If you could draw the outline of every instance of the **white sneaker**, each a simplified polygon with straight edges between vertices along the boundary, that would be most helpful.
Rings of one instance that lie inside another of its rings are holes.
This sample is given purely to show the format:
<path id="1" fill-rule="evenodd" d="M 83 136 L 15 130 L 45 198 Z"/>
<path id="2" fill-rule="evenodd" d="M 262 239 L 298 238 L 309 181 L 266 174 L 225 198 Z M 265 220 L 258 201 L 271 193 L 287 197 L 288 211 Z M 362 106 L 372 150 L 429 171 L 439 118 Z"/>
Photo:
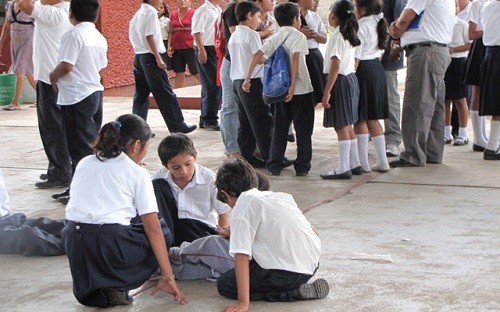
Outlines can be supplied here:
<path id="1" fill-rule="evenodd" d="M 396 157 L 400 155 L 400 153 L 399 146 L 391 144 L 386 146 L 386 153 L 387 157 Z"/>
<path id="2" fill-rule="evenodd" d="M 467 145 L 469 142 L 468 138 L 457 137 L 454 143 L 452 144 L 455 146 L 460 146 Z"/>
<path id="3" fill-rule="evenodd" d="M 390 169 L 390 167 L 388 163 L 387 164 L 379 165 L 377 164 L 373 165 L 371 169 L 374 171 L 379 172 L 388 172 Z"/>

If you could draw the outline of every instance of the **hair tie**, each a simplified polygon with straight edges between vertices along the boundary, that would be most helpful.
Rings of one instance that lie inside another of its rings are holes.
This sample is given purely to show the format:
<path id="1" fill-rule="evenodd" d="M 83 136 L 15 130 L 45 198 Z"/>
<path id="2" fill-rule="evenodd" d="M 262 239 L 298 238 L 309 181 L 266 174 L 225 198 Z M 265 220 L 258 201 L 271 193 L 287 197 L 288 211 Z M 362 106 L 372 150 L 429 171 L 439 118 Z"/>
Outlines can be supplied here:
<path id="1" fill-rule="evenodd" d="M 381 13 L 380 13 L 376 15 L 375 16 L 375 20 L 378 22 L 384 18 L 384 15 L 382 11 Z"/>
<path id="2" fill-rule="evenodd" d="M 120 130 L 122 126 L 122 125 L 119 121 L 115 121 L 114 125 L 116 129 Z"/>
<path id="3" fill-rule="evenodd" d="M 346 11 L 347 15 L 349 15 L 353 14 L 353 11 L 349 10 Z"/>

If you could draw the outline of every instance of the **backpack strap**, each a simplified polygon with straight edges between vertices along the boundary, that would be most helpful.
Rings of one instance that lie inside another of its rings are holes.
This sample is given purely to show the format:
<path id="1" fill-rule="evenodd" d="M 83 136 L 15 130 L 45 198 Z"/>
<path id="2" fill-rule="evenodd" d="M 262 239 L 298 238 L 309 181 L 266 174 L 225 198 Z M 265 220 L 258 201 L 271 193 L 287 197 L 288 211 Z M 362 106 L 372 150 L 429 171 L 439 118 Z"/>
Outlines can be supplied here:
<path id="1" fill-rule="evenodd" d="M 16 13 L 14 6 L 15 8 L 15 2 L 12 2 L 11 9 L 11 13 L 13 20 L 14 23 L 17 23 L 23 25 L 34 25 L 34 23 L 32 22 L 18 21 L 17 19 L 17 15 L 22 11 L 18 10 Z"/>

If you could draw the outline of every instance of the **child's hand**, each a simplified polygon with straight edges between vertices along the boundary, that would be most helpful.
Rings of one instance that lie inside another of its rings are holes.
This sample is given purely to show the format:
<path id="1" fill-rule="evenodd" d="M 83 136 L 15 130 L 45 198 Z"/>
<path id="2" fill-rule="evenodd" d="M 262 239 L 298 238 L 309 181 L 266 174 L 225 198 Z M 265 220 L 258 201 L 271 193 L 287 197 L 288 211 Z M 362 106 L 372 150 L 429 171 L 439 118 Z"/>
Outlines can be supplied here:
<path id="1" fill-rule="evenodd" d="M 251 83 L 249 79 L 245 79 L 242 85 L 242 87 L 243 91 L 248 92 L 250 92 L 250 89 Z"/>
<path id="2" fill-rule="evenodd" d="M 328 109 L 332 106 L 329 103 L 330 97 L 330 93 L 325 93 L 322 99 L 322 104 L 323 108 Z"/>
<path id="3" fill-rule="evenodd" d="M 294 90 L 295 86 L 290 86 L 286 97 L 285 100 L 286 103 L 290 102 L 292 99 L 294 95 Z"/>
<path id="4" fill-rule="evenodd" d="M 170 47 L 167 51 L 167 55 L 171 58 L 173 57 L 173 49 L 171 48 Z"/>
<path id="5" fill-rule="evenodd" d="M 224 238 L 229 238 L 230 236 L 230 227 L 221 227 L 218 225 L 216 226 L 216 230 L 218 234 L 218 235 Z"/>
<path id="6" fill-rule="evenodd" d="M 172 295 L 173 295 L 175 301 L 177 301 L 181 304 L 183 304 L 187 303 L 187 301 L 184 295 L 179 289 L 176 284 L 175 280 L 173 281 L 169 281 L 165 282 L 160 279 L 155 287 L 152 292 L 151 295 L 155 295 L 160 289 Z"/>
<path id="7" fill-rule="evenodd" d="M 224 309 L 224 312 L 245 312 L 249 310 L 249 303 L 245 303 L 239 302 L 237 304 L 229 306 Z"/>
<path id="8" fill-rule="evenodd" d="M 161 69 L 165 69 L 166 67 L 166 65 L 161 57 L 157 57 L 159 58 L 156 58 L 156 62 L 158 67 Z"/>
<path id="9" fill-rule="evenodd" d="M 315 33 L 309 26 L 303 26 L 300 28 L 300 32 L 301 32 L 305 35 L 307 39 L 311 39 Z"/>
<path id="10" fill-rule="evenodd" d="M 206 52 L 204 48 L 198 48 L 198 62 L 202 64 L 205 64 L 207 61 L 207 56 Z"/>

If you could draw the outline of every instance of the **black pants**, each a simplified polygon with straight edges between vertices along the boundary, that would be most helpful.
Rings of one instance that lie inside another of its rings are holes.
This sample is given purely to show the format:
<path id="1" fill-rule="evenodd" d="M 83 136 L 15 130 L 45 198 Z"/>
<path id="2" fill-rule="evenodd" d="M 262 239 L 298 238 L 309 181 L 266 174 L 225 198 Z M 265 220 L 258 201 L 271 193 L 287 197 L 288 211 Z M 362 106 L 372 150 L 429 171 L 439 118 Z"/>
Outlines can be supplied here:
<path id="1" fill-rule="evenodd" d="M 68 140 L 68 149 L 74 168 L 78 164 L 81 159 L 94 153 L 90 146 L 94 141 L 102 124 L 103 112 L 103 91 L 96 91 L 81 101 L 75 104 L 61 106 L 63 117 L 63 123 L 67 140 Z"/>
<path id="2" fill-rule="evenodd" d="M 274 129 L 273 128 L 270 152 L 270 157 L 267 166 L 268 170 L 273 171 L 281 171 L 283 168 L 283 160 L 287 144 L 287 138 L 289 127 L 292 121 L 296 132 L 297 156 L 294 165 L 296 172 L 307 172 L 311 169 L 312 149 L 312 136 L 314 125 L 314 106 L 312 93 L 301 95 L 294 95 L 291 101 L 287 103 L 281 102 L 272 104 Z"/>
<path id="3" fill-rule="evenodd" d="M 170 132 L 176 131 L 184 126 L 184 118 L 176 96 L 171 87 L 166 70 L 160 69 L 157 65 L 154 55 L 150 53 L 144 54 L 136 54 L 134 60 L 134 68 L 135 90 L 133 101 L 133 113 L 147 120 L 149 105 L 149 95 L 152 93 L 164 120 Z M 166 56 L 162 53 L 162 57 L 166 62 Z"/>
<path id="4" fill-rule="evenodd" d="M 313 275 L 292 272 L 281 270 L 270 270 L 264 269 L 253 259 L 250 263 L 250 268 L 249 272 L 250 278 L 250 300 L 253 301 L 287 302 L 294 301 L 294 290 L 309 280 Z M 217 286 L 219 294 L 230 299 L 238 299 L 235 269 L 232 269 L 219 277 L 217 281 Z"/>
<path id="5" fill-rule="evenodd" d="M 211 235 L 215 235 L 217 234 L 216 230 L 207 224 L 198 220 L 190 219 L 179 219 L 177 203 L 168 182 L 164 179 L 156 179 L 152 181 L 158 206 L 160 218 L 164 219 L 173 237 L 172 240 L 172 246 L 179 246 L 184 242 L 191 242 L 199 238 Z"/>
<path id="6" fill-rule="evenodd" d="M 217 59 L 214 46 L 204 46 L 207 56 L 207 61 L 203 64 L 197 62 L 197 65 L 201 83 L 201 107 L 200 124 L 206 123 L 209 124 L 216 124 L 218 120 L 218 111 L 220 107 L 222 93 L 221 92 L 221 87 L 216 85 L 217 63 Z M 198 49 L 196 49 L 196 58 L 198 55 Z"/>
<path id="7" fill-rule="evenodd" d="M 41 81 L 38 81 L 36 86 L 37 104 L 37 116 L 40 135 L 44 150 L 49 162 L 47 173 L 49 181 L 70 181 L 72 177 L 72 167 L 70 155 L 68 151 L 67 141 L 64 129 L 61 109 L 57 104 L 57 98 L 58 94 L 52 87 L 52 86 Z"/>
<path id="8" fill-rule="evenodd" d="M 254 158 L 253 154 L 257 145 L 264 160 L 268 160 L 271 140 L 272 117 L 269 105 L 265 104 L 262 98 L 262 84 L 260 78 L 256 78 L 251 80 L 250 92 L 246 92 L 242 90 L 242 85 L 245 80 L 233 80 L 233 91 L 234 97 L 239 109 L 238 117 L 240 122 L 237 139 L 240 151 L 243 158 L 247 159 Z"/>
<path id="9" fill-rule="evenodd" d="M 321 102 L 322 100 L 324 88 L 326 84 L 326 76 L 323 72 L 323 66 L 324 60 L 322 55 L 319 49 L 315 48 L 316 49 L 309 49 L 309 54 L 306 55 L 306 63 L 313 88 L 313 99 L 315 104 Z"/>

